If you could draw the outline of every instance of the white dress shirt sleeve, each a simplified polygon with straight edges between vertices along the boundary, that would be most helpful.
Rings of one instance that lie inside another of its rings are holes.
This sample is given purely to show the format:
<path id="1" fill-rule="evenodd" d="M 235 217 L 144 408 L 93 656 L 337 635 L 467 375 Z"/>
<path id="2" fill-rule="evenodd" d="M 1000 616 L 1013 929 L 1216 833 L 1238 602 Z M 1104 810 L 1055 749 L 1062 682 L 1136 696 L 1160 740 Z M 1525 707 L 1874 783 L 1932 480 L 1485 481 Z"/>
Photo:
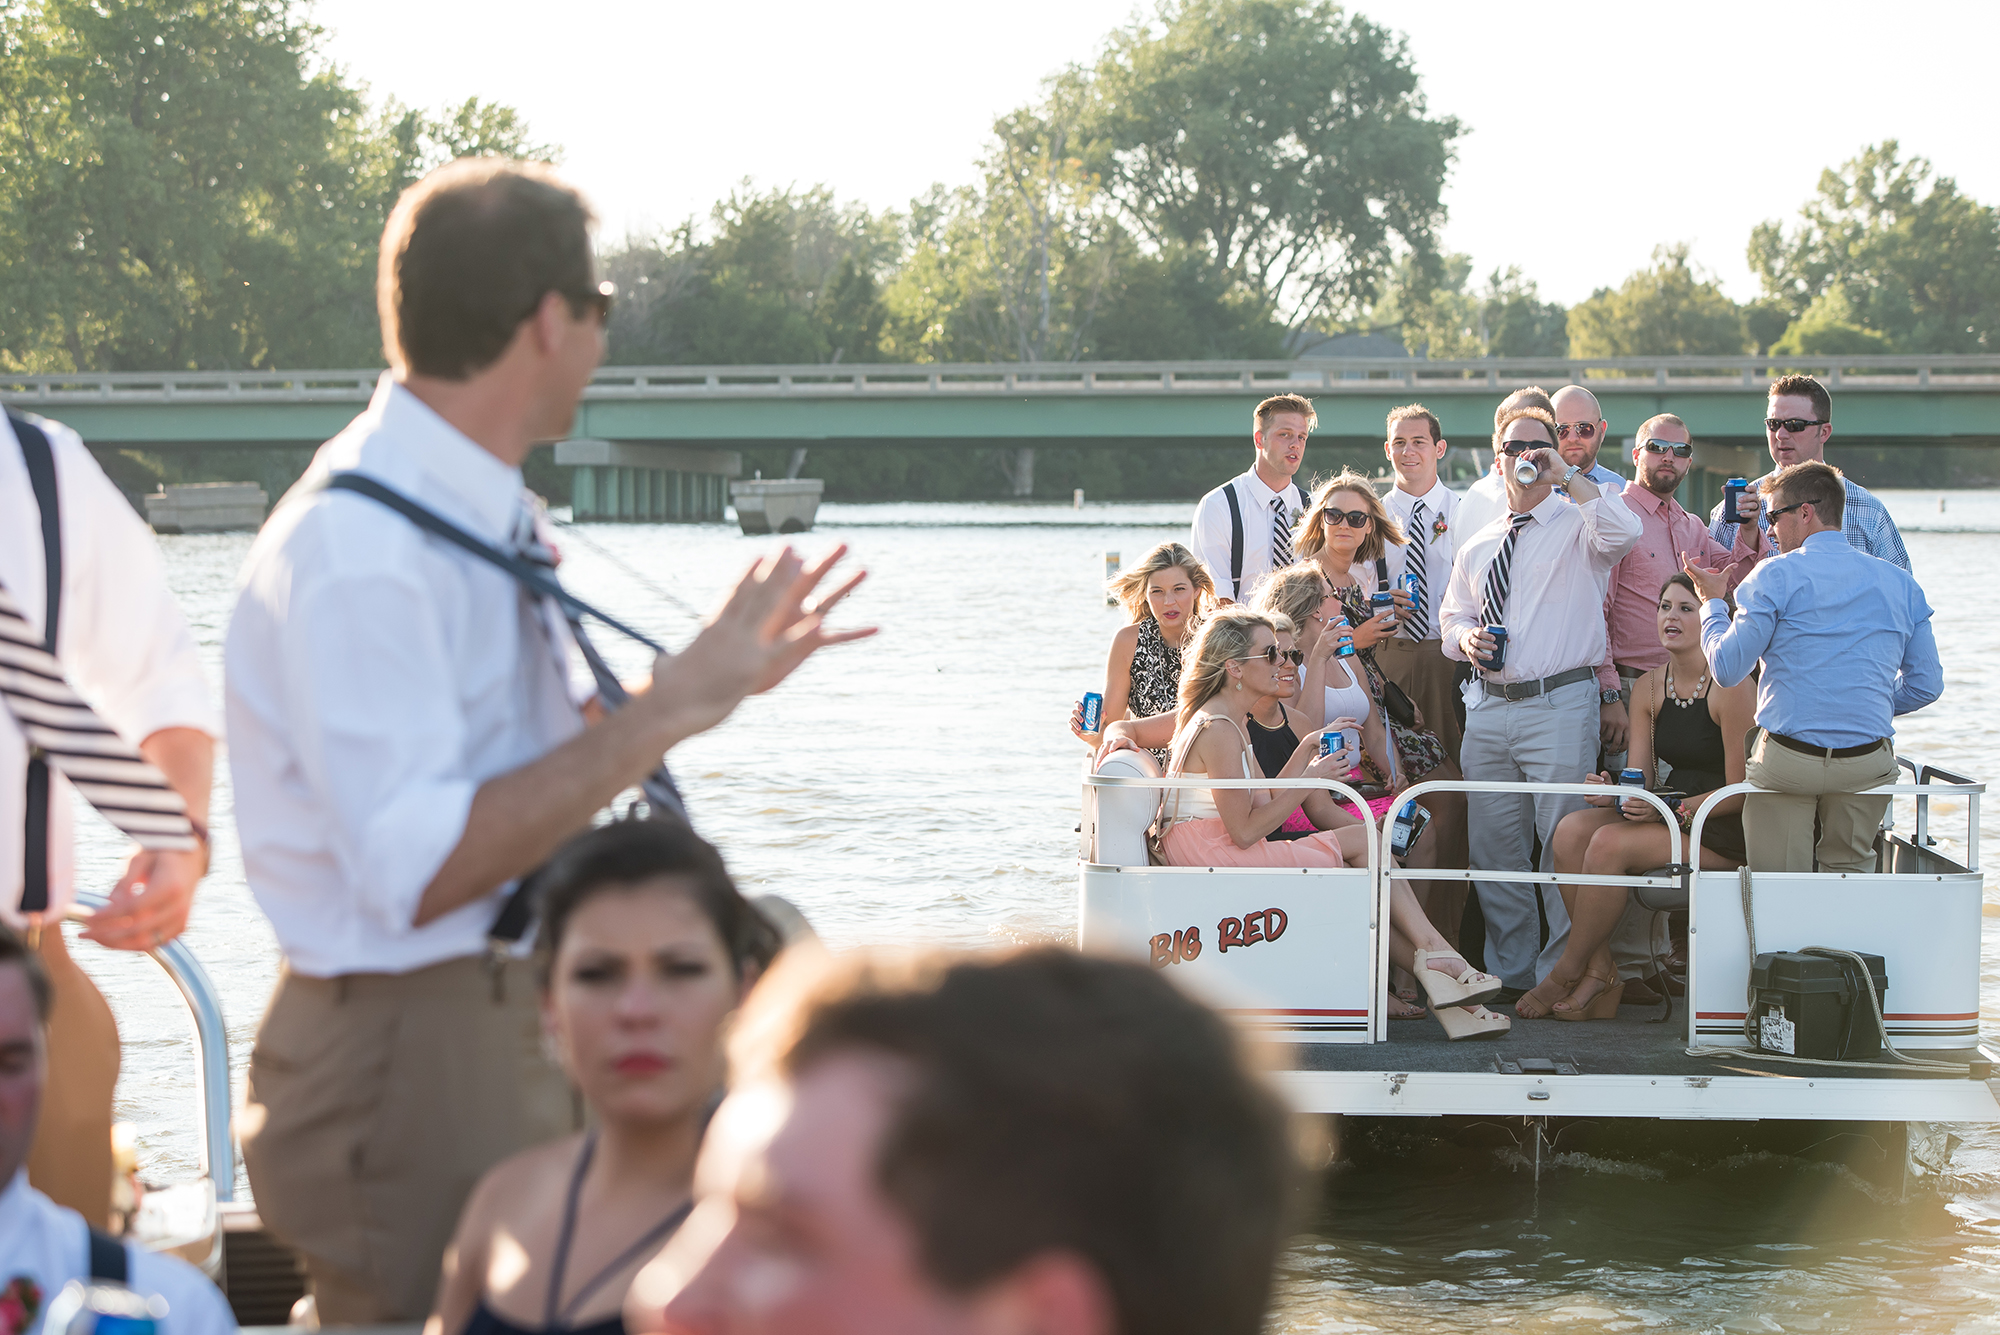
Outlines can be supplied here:
<path id="1" fill-rule="evenodd" d="M 1191 527 L 1190 545 L 1194 553 L 1207 567 L 1219 596 L 1231 600 L 1236 599 L 1236 591 L 1230 582 L 1232 537 L 1227 500 L 1219 488 L 1204 496 L 1197 506 Z"/>
<path id="2" fill-rule="evenodd" d="M 191 633 L 170 590 L 156 538 L 71 431 L 53 426 L 49 433 L 59 455 L 64 547 L 64 592 L 58 650 L 74 686 L 133 744 L 168 727 L 189 727 L 217 737 L 221 730 L 217 708 Z"/>
<path id="3" fill-rule="evenodd" d="M 327 833 L 345 884 L 355 890 L 359 910 L 392 936 L 410 931 L 423 892 L 461 837 L 479 784 L 464 768 L 468 732 L 450 650 L 440 629 L 451 620 L 438 604 L 442 591 L 426 584 L 421 571 L 371 571 L 365 578 L 299 569 L 279 640 L 286 718 L 302 778 L 329 821 Z"/>

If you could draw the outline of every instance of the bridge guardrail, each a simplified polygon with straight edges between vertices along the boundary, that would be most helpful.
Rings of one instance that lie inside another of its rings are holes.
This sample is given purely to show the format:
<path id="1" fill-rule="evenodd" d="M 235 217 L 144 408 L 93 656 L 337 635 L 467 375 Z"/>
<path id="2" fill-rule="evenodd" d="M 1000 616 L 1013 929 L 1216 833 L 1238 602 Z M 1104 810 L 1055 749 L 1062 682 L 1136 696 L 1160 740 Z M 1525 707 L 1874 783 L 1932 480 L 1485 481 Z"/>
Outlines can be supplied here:
<path id="1" fill-rule="evenodd" d="M 1765 356 L 1469 359 L 1364 358 L 1251 361 L 673 366 L 600 368 L 585 394 L 588 400 L 655 400 L 685 398 L 1004 396 L 1098 396 L 1303 391 L 1319 394 L 1376 393 L 1392 387 L 1433 394 L 1485 394 L 1554 378 L 1609 390 L 1665 387 L 1740 392 L 1788 371 L 1813 371 L 1831 387 L 1849 391 L 1931 389 L 2000 392 L 2000 354 Z M 117 402 L 365 402 L 373 392 L 381 370 L 336 370 L 72 373 L 0 376 L 0 398 L 24 406 Z"/>

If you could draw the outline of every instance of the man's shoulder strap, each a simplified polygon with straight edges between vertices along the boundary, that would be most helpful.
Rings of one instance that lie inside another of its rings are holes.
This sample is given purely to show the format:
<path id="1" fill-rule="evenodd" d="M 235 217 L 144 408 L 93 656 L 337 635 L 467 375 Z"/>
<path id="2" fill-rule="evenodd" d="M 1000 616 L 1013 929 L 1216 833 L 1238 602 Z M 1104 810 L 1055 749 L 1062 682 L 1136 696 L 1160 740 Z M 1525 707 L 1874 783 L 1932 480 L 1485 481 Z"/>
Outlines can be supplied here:
<path id="1" fill-rule="evenodd" d="M 129 1256 L 125 1243 L 92 1227 L 89 1231 L 89 1276 L 94 1280 L 105 1280 L 122 1284 L 129 1283 Z"/>
<path id="2" fill-rule="evenodd" d="M 1231 567 L 1230 572 L 1232 600 L 1240 600 L 1242 571 L 1245 543 L 1245 533 L 1240 500 L 1232 480 L 1221 488 L 1229 508 L 1231 523 Z"/>
<path id="3" fill-rule="evenodd" d="M 33 494 L 39 511 L 45 558 L 46 595 L 45 612 L 45 646 L 51 653 L 55 650 L 61 609 L 62 563 L 59 498 L 52 446 L 45 432 L 21 415 L 9 410 L 6 416 L 21 446 Z"/>

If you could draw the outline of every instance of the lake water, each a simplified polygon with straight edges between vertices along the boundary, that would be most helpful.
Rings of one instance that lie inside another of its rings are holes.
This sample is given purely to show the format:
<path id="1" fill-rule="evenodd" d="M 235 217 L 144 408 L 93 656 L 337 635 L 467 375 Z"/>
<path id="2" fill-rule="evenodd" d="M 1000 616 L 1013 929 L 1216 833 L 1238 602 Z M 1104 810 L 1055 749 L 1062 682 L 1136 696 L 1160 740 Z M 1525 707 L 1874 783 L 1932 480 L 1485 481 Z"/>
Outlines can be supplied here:
<path id="1" fill-rule="evenodd" d="M 1120 618 L 1101 596 L 1104 551 L 1133 560 L 1156 542 L 1184 534 L 1191 505 L 825 505 L 806 551 L 844 540 L 872 574 L 841 620 L 882 626 L 879 637 L 830 652 L 673 757 L 696 820 L 750 890 L 781 893 L 800 905 L 832 944 L 937 941 L 973 945 L 1074 939 L 1078 746 L 1065 726 L 1072 701 L 1101 682 L 1105 647 Z M 2000 1133 L 1972 1129 L 1939 1188 L 1897 1205 L 1841 1171 L 1766 1157 L 1654 1168 L 1568 1158 L 1535 1183 L 1501 1155 L 1390 1158 L 1335 1172 L 1311 1227 L 1289 1259 L 1274 1330 L 1292 1332 L 1628 1329 L 1946 1331 L 2000 1328 Z M 1986 778 L 2000 712 L 2000 492 L 1885 492 L 1934 608 L 1947 685 L 1943 700 L 1900 724 L 1899 750 Z M 755 556 L 777 545 L 722 526 L 595 526 L 568 531 L 563 574 L 574 591 L 672 645 L 691 636 L 695 621 L 670 600 L 707 609 Z M 128 1046 L 118 1114 L 138 1127 L 147 1176 L 163 1182 L 192 1174 L 197 1154 L 188 1024 L 178 996 L 149 960 L 82 950 L 118 1015 Z M 226 766 L 218 774 L 215 862 L 186 937 L 223 993 L 237 1088 L 278 965 L 274 942 L 242 879 Z M 219 689 L 221 644 L 248 535 L 162 537 L 170 576 Z M 108 887 L 122 853 L 115 833 L 84 816 L 83 883 Z M 1989 876 L 1985 998 L 2000 1001 L 1999 899 Z M 609 635 L 600 642 L 631 672 L 644 663 Z M 1981 838 L 2000 837 L 1989 805 Z"/>

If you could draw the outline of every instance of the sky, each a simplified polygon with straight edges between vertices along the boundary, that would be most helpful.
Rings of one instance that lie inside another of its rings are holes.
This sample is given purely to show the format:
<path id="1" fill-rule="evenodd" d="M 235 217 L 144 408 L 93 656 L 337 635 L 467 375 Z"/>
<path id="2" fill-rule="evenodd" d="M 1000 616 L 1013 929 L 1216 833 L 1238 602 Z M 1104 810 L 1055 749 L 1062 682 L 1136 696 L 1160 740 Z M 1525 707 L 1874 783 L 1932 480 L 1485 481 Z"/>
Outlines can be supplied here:
<path id="1" fill-rule="evenodd" d="M 1551 299 L 1571 305 L 1647 264 L 1656 245 L 1681 241 L 1737 301 L 1759 295 L 1744 254 L 1751 227 L 1767 219 L 1793 220 L 1821 176 L 1872 143 L 1894 137 L 1984 203 L 2000 203 L 2000 157 L 1986 56 L 2000 48 L 2000 3 L 1930 0 L 1902 5 L 1691 0 L 1672 5 L 1537 0 L 1363 0 L 1350 8 L 1406 38 L 1431 109 L 1466 126 L 1446 188 L 1445 247 L 1471 255 L 1476 277 L 1515 264 Z M 433 108 L 477 97 L 518 107 L 538 139 L 561 147 L 564 173 L 594 200 L 611 239 L 701 216 L 746 176 L 762 186 L 829 184 L 842 199 L 899 209 L 934 182 L 969 182 L 995 117 L 1034 99 L 1045 76 L 1095 57 L 1106 33 L 1140 13 L 1131 0 L 1015 0 L 993 6 L 890 0 L 686 4 L 679 0 L 483 0 L 477 7 L 437 0 L 316 0 L 327 56 L 381 97 Z"/>

